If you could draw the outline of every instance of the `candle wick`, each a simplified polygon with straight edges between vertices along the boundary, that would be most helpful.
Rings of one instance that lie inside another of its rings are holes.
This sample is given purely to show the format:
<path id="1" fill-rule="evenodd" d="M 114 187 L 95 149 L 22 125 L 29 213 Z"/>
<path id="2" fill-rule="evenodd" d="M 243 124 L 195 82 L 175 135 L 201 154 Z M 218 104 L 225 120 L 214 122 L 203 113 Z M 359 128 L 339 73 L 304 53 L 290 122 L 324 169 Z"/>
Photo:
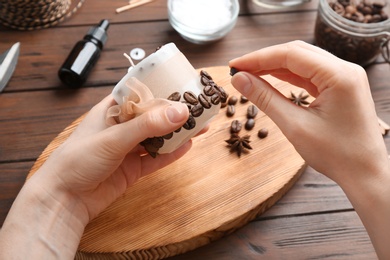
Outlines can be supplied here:
<path id="1" fill-rule="evenodd" d="M 131 57 L 126 53 L 122 54 L 128 59 L 132 67 L 136 66 L 135 65 Z"/>

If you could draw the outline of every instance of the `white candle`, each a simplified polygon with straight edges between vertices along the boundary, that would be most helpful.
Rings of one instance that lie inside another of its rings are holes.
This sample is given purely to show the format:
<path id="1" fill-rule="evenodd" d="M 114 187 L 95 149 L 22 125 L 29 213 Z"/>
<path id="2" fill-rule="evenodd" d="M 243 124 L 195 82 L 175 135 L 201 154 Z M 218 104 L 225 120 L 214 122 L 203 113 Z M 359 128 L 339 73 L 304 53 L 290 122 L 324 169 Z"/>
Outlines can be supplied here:
<path id="1" fill-rule="evenodd" d="M 113 89 L 112 94 L 117 103 L 121 105 L 124 96 L 129 96 L 130 89 L 126 86 L 126 82 L 132 77 L 135 77 L 149 88 L 155 98 L 168 98 L 173 92 L 179 92 L 182 96 L 180 101 L 184 101 L 183 95 L 186 91 L 190 91 L 198 97 L 203 91 L 204 87 L 200 80 L 201 76 L 172 42 L 163 46 L 157 51 L 147 57 L 132 68 L 128 72 Z M 164 145 L 158 151 L 160 154 L 172 152 L 190 139 L 206 126 L 209 120 L 218 113 L 221 104 L 216 104 L 207 109 L 205 108 L 203 112 L 200 116 L 194 118 L 196 123 L 195 127 L 189 130 L 183 128 L 178 132 L 174 132 L 172 138 L 164 140 Z"/>

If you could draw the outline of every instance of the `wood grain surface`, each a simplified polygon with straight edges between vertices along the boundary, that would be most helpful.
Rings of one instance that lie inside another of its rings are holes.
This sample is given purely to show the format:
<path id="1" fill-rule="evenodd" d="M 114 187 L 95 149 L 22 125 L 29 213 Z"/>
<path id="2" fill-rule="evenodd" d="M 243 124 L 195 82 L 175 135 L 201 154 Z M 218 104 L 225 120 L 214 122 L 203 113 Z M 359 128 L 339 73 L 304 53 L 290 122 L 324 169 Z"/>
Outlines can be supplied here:
<path id="1" fill-rule="evenodd" d="M 152 174 L 142 178 L 128 189 L 125 194 L 115 202 L 88 225 L 81 241 L 77 258 L 82 259 L 101 257 L 115 258 L 121 256 L 130 259 L 134 257 L 142 259 L 159 259 L 187 252 L 228 234 L 247 223 L 276 203 L 291 187 L 299 177 L 306 164 L 273 122 L 262 111 L 257 115 L 255 128 L 251 130 L 241 130 L 240 135 L 250 134 L 253 150 L 238 157 L 236 153 L 231 153 L 224 140 L 228 139 L 231 121 L 236 119 L 245 124 L 247 107 L 252 103 L 238 103 L 236 114 L 232 117 L 226 117 L 226 107 L 213 120 L 207 133 L 194 139 L 193 149 L 178 161 Z M 67 138 L 82 119 L 82 115 L 55 138 L 38 159 L 31 171 L 30 176 L 39 168 L 53 150 Z M 223 87 L 232 96 L 240 97 L 240 95 L 230 84 L 229 67 L 222 66 L 205 68 L 219 85 Z M 297 91 L 294 87 L 270 77 L 266 78 L 288 97 L 292 91 Z M 257 131 L 262 128 L 267 128 L 270 135 L 263 139 L 257 138 Z"/>
<path id="2" fill-rule="evenodd" d="M 196 68 L 226 65 L 230 59 L 272 45 L 294 40 L 300 40 L 315 44 L 313 30 L 317 14 L 318 0 L 312 0 L 306 4 L 292 8 L 282 9 L 268 9 L 255 6 L 251 0 L 240 0 L 240 14 L 235 28 L 222 40 L 210 45 L 193 45 L 184 40 L 168 25 L 166 1 L 156 1 L 143 7 L 116 15 L 115 9 L 126 4 L 126 0 L 88 0 L 75 15 L 57 26 L 44 30 L 25 32 L 16 31 L 0 26 L 0 53 L 16 42 L 21 42 L 21 52 L 15 72 L 8 85 L 0 95 L 0 224 L 1 226 L 29 171 L 42 152 L 62 130 L 112 91 L 113 86 L 126 72 L 128 63 L 121 54 L 137 47 L 142 47 L 148 55 L 157 47 L 169 41 L 174 42 Z M 205 246 L 171 258 L 172 260 L 211 259 L 223 260 L 238 259 L 365 259 L 377 259 L 369 238 L 359 218 L 343 192 L 338 185 L 313 169 L 308 167 L 287 194 L 265 212 L 238 230 Z M 110 19 L 109 38 L 103 50 L 102 55 L 84 86 L 79 89 L 70 89 L 63 86 L 57 77 L 57 71 L 76 41 L 80 40 L 92 25 L 98 23 L 102 19 Z M 378 116 L 386 122 L 390 123 L 390 67 L 380 56 L 375 63 L 366 68 Z M 384 140 L 390 150 L 390 137 L 386 136 Z"/>

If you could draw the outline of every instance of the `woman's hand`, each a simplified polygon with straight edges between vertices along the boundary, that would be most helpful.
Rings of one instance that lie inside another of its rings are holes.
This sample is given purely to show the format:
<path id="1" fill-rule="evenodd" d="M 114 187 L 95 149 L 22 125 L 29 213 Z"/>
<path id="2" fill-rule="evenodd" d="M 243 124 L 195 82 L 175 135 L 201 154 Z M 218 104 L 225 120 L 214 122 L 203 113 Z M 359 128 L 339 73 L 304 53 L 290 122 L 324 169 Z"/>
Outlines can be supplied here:
<path id="1" fill-rule="evenodd" d="M 260 108 L 276 123 L 306 161 L 313 167 L 339 183 L 345 183 L 354 179 L 358 173 L 374 172 L 388 168 L 386 149 L 381 135 L 366 73 L 360 66 L 346 62 L 317 47 L 298 41 L 262 49 L 231 61 L 230 66 L 244 72 L 237 73 L 232 79 L 232 84 Z M 259 76 L 269 74 L 297 86 L 305 89 L 316 98 L 307 108 L 297 106 L 281 94 Z"/>
<path id="2" fill-rule="evenodd" d="M 111 96 L 108 96 L 91 110 L 68 139 L 52 153 L 48 159 L 26 183 L 16 199 L 5 221 L 0 234 L 0 258 L 35 259 L 73 259 L 85 227 L 89 221 L 95 217 L 122 194 L 132 184 L 138 179 L 167 165 L 185 154 L 191 146 L 191 141 L 169 154 L 162 154 L 154 158 L 146 154 L 138 143 L 149 137 L 160 136 L 170 133 L 182 126 L 188 118 L 188 109 L 186 105 L 178 102 L 168 106 L 158 107 L 141 115 L 127 122 L 108 127 L 105 122 L 106 111 L 114 102 Z"/>
<path id="3" fill-rule="evenodd" d="M 390 249 L 388 245 L 390 238 L 390 205 L 388 201 L 390 197 L 390 172 L 387 151 L 380 131 L 367 77 L 365 71 L 359 66 L 342 60 L 321 49 L 300 41 L 296 41 L 262 49 L 231 61 L 229 65 L 241 71 L 233 76 L 232 83 L 241 93 L 254 103 L 274 121 L 309 165 L 334 180 L 341 186 L 352 203 L 367 229 L 379 257 L 385 259 L 390 259 Z M 301 107 L 294 104 L 275 89 L 260 76 L 269 74 L 297 86 L 305 89 L 317 99 L 307 107 Z"/>

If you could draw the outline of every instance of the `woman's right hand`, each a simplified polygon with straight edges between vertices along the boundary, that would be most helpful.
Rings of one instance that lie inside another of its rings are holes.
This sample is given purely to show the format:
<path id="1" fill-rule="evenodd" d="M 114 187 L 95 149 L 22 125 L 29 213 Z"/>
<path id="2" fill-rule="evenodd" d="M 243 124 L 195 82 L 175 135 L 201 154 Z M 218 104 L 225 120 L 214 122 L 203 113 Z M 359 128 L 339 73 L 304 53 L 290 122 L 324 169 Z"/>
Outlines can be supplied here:
<path id="1" fill-rule="evenodd" d="M 355 179 L 357 174 L 364 174 L 388 169 L 388 162 L 386 149 L 381 135 L 366 73 L 360 66 L 344 61 L 321 49 L 300 41 L 295 41 L 262 49 L 231 61 L 230 66 L 242 71 L 233 76 L 232 84 L 270 117 L 276 123 L 309 165 L 341 184 L 345 184 Z M 259 76 L 269 74 L 307 90 L 310 94 L 316 98 L 308 107 L 298 107 Z"/>
<path id="2" fill-rule="evenodd" d="M 387 243 L 390 239 L 390 170 L 388 157 L 383 138 L 379 130 L 378 122 L 366 74 L 360 66 L 344 61 L 321 49 L 300 41 L 296 41 L 262 49 L 231 61 L 229 65 L 239 70 L 232 78 L 232 84 L 245 96 L 254 103 L 274 121 L 309 165 L 337 182 L 347 195 L 366 228 L 380 259 L 390 259 L 390 248 Z M 265 74 L 269 74 L 299 87 L 303 88 L 316 98 L 308 107 L 297 106 L 271 86 L 268 82 L 260 77 Z"/>

